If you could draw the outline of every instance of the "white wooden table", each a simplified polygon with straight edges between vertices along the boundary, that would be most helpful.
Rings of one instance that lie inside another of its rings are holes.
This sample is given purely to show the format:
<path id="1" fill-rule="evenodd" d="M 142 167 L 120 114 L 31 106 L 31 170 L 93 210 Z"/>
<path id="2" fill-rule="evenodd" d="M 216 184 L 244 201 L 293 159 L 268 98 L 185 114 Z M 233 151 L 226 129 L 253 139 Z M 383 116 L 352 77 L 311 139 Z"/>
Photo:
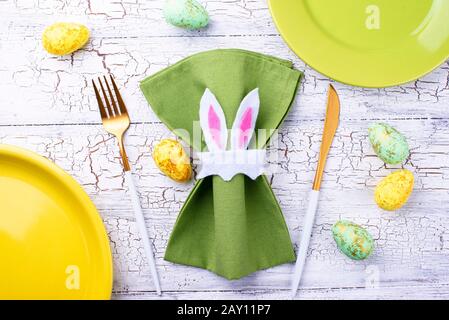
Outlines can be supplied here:
<path id="1" fill-rule="evenodd" d="M 150 151 L 156 141 L 172 135 L 150 110 L 138 86 L 140 80 L 193 53 L 216 48 L 243 48 L 293 60 L 296 68 L 305 72 L 296 101 L 282 128 L 279 140 L 280 169 L 269 179 L 283 210 L 293 241 L 297 244 L 316 164 L 323 121 L 325 96 L 329 79 L 317 73 L 296 57 L 283 41 L 273 24 L 265 0 L 247 0 L 203 1 L 211 16 L 211 25 L 206 30 L 189 32 L 167 25 L 162 18 L 162 1 L 140 0 L 47 0 L 0 0 L 0 142 L 26 147 L 48 157 L 71 174 L 86 190 L 101 214 L 109 234 L 114 258 L 114 298 L 156 298 L 135 225 L 130 200 L 123 188 L 123 175 L 115 142 L 102 128 L 90 81 L 93 77 L 110 72 L 115 75 L 129 109 L 133 123 L 126 138 L 129 154 L 133 166 L 148 227 L 154 239 L 158 264 L 165 298 L 237 298 L 286 298 L 292 265 L 288 264 L 256 273 L 239 281 L 227 281 L 205 270 L 171 264 L 162 259 L 176 217 L 194 182 L 185 185 L 172 182 L 155 168 Z M 323 183 L 321 200 L 299 298 L 400 298 L 449 298 L 449 63 L 446 62 L 430 74 L 412 83 L 386 89 L 363 89 L 335 83 L 342 102 L 341 122 L 330 155 Z M 367 126 L 379 120 L 392 124 L 407 136 L 412 150 L 411 159 L 403 166 L 415 172 L 416 182 L 414 192 L 404 209 L 391 213 L 379 210 L 373 200 L 373 190 L 377 182 L 397 166 L 385 166 L 374 154 L 367 140 Z M 91 29 L 91 39 L 85 49 L 65 57 L 52 57 L 41 48 L 41 34 L 45 26 L 56 21 L 74 21 L 84 23 Z M 338 252 L 330 232 L 331 225 L 341 217 L 366 226 L 376 240 L 376 250 L 370 258 L 361 262 L 352 261 Z"/>

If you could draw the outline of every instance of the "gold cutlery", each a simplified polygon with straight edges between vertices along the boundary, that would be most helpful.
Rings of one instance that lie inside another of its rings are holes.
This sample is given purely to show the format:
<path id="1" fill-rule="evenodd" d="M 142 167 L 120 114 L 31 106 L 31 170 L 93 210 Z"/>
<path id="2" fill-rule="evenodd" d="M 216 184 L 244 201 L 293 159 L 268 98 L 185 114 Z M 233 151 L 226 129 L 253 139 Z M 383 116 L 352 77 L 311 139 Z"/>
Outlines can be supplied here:
<path id="1" fill-rule="evenodd" d="M 309 198 L 309 203 L 302 232 L 297 260 L 295 266 L 292 284 L 291 287 L 291 294 L 292 298 L 295 296 L 299 285 L 304 268 L 306 258 L 315 216 L 317 209 L 321 183 L 327 157 L 339 122 L 340 104 L 338 96 L 336 91 L 332 85 L 329 85 L 327 103 L 327 108 L 323 134 L 318 163 L 312 189 Z"/>
<path id="2" fill-rule="evenodd" d="M 113 135 L 117 138 L 119 145 L 120 153 L 122 160 L 125 173 L 125 179 L 130 192 L 136 221 L 143 244 L 145 252 L 149 265 L 151 274 L 156 287 L 156 290 L 159 296 L 161 293 L 159 278 L 157 272 L 152 246 L 149 235 L 147 230 L 138 195 L 133 179 L 127 155 L 124 146 L 124 134 L 130 126 L 130 119 L 125 105 L 112 75 L 110 75 L 110 78 L 115 96 L 112 92 L 107 79 L 104 75 L 104 86 L 101 78 L 97 78 L 103 95 L 103 101 L 93 79 L 92 82 L 99 108 L 104 129 L 109 133 Z M 107 87 L 107 94 L 104 87 Z"/>

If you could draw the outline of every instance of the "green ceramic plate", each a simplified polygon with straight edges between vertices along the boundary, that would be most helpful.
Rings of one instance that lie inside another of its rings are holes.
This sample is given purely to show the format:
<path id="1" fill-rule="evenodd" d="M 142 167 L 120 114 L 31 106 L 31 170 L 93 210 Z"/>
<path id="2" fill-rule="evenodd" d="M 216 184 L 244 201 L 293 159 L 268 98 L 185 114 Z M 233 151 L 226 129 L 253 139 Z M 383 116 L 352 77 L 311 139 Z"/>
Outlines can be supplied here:
<path id="1" fill-rule="evenodd" d="M 277 27 L 287 43 L 302 60 L 318 71 L 340 82 L 366 87 L 384 87 L 396 85 L 415 80 L 440 65 L 449 58 L 449 0 L 269 0 L 270 9 Z"/>

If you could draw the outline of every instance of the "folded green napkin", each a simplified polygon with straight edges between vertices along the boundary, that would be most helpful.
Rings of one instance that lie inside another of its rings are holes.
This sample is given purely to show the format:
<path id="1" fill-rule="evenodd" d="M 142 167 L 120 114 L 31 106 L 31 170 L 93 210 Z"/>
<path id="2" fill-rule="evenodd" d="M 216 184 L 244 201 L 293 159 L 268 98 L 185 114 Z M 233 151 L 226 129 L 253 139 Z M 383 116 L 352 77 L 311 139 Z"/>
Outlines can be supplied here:
<path id="1" fill-rule="evenodd" d="M 296 260 L 288 231 L 280 208 L 265 176 L 259 176 L 255 181 L 239 173 L 227 182 L 218 176 L 209 176 L 197 182 L 181 210 L 171 235 L 165 255 L 166 260 L 173 262 L 207 269 L 229 279 L 237 279 L 256 271 Z M 260 108 L 256 124 L 256 135 L 258 129 L 276 129 L 285 118 L 294 97 L 302 73 L 292 69 L 292 62 L 257 53 L 235 49 L 209 51 L 193 55 L 141 81 L 141 89 L 151 107 L 159 118 L 182 139 L 200 152 L 206 144 L 196 145 L 193 141 L 193 123 L 199 120 L 199 108 L 200 100 L 207 87 L 214 93 L 222 107 L 226 118 L 228 128 L 230 129 L 240 103 L 247 93 L 255 88 L 259 88 Z M 263 141 L 258 141 L 259 146 L 265 145 L 269 138 L 267 134 Z"/>

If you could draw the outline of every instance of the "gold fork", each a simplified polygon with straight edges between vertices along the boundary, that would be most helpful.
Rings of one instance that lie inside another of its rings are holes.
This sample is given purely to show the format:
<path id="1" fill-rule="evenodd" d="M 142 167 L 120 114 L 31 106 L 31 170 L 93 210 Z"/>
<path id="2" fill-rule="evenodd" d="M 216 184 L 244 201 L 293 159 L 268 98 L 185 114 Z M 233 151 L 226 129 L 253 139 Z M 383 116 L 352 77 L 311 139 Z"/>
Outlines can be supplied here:
<path id="1" fill-rule="evenodd" d="M 109 96 L 106 92 L 100 76 L 98 80 L 103 96 L 104 104 L 96 85 L 93 79 L 92 82 L 99 108 L 104 129 L 109 133 L 115 136 L 118 141 L 125 174 L 125 179 L 130 192 L 137 225 L 141 236 L 153 280 L 155 284 L 158 295 L 161 295 L 161 290 L 151 243 L 149 235 L 145 225 L 144 217 L 142 211 L 137 191 L 133 179 L 128 159 L 123 142 L 124 134 L 130 125 L 130 121 L 127 110 L 114 79 L 110 74 L 110 78 L 115 96 L 113 95 L 106 76 L 103 77 Z"/>

